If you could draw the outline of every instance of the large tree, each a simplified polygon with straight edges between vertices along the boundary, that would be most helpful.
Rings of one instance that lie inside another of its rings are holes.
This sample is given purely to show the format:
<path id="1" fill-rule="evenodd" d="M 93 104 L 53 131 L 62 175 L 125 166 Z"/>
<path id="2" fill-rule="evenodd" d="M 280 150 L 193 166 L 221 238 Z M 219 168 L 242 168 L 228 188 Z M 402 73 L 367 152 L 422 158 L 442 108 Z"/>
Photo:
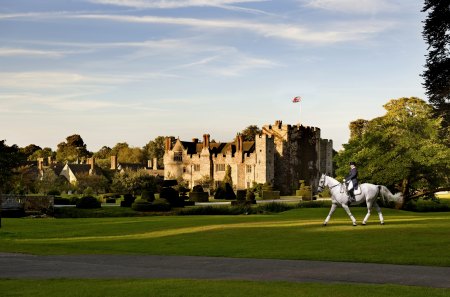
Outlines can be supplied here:
<path id="1" fill-rule="evenodd" d="M 10 183 L 12 178 L 14 174 L 14 170 L 20 167 L 26 160 L 25 154 L 21 152 L 17 145 L 9 146 L 5 144 L 5 140 L 0 140 L 0 193 L 7 192 L 10 188 L 11 184 Z"/>
<path id="2" fill-rule="evenodd" d="M 125 163 L 129 163 L 144 164 L 145 160 L 144 154 L 143 150 L 138 147 L 131 147 L 125 142 L 123 143 L 117 143 L 112 149 L 110 153 L 112 155 L 116 155 L 119 162 Z"/>
<path id="3" fill-rule="evenodd" d="M 335 158 L 338 168 L 336 172 L 341 177 L 345 176 L 348 170 L 348 161 L 355 161 L 359 166 L 359 177 L 362 182 L 368 182 L 385 185 L 391 188 L 400 188 L 407 200 L 417 192 L 430 191 L 450 186 L 450 150 L 439 135 L 442 119 L 433 117 L 433 108 L 423 100 L 414 97 L 391 100 L 383 106 L 387 111 L 384 116 L 370 120 L 361 134 L 354 135 Z"/>
<path id="4" fill-rule="evenodd" d="M 424 85 L 430 102 L 436 110 L 438 115 L 442 116 L 444 120 L 443 125 L 449 128 L 450 124 L 450 4 L 448 0 L 425 0 L 423 10 L 423 12 L 428 12 L 427 18 L 424 22 L 423 36 L 429 46 L 429 52 L 427 56 L 425 68 L 423 75 L 425 80 Z"/>
<path id="5" fill-rule="evenodd" d="M 254 125 L 251 125 L 242 130 L 240 134 L 242 135 L 243 139 L 243 141 L 254 141 L 256 136 L 262 133 L 262 131 L 258 126 Z"/>
<path id="6" fill-rule="evenodd" d="M 143 148 L 144 151 L 147 158 L 147 159 L 152 160 L 157 157 L 158 168 L 162 168 L 163 166 L 163 158 L 165 151 L 165 142 L 166 136 L 158 136 L 153 140 L 147 143 Z M 175 137 L 171 136 L 172 141 L 175 141 Z"/>
<path id="7" fill-rule="evenodd" d="M 93 154 L 87 150 L 86 145 L 80 135 L 74 134 L 66 138 L 66 142 L 62 142 L 57 146 L 56 157 L 57 161 L 62 162 L 71 162 L 84 160 Z"/>

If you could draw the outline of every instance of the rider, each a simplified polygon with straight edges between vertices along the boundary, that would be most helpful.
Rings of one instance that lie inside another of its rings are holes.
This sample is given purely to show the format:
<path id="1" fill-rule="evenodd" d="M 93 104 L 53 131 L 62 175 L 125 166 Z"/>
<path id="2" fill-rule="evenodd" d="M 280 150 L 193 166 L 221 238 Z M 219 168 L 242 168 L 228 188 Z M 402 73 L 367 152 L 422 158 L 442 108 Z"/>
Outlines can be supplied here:
<path id="1" fill-rule="evenodd" d="M 353 185 L 352 190 L 351 188 L 348 192 L 350 197 L 349 199 L 349 203 L 356 201 L 354 191 L 357 190 L 358 186 L 358 170 L 357 170 L 355 162 L 350 162 L 349 165 L 350 165 L 350 169 L 349 174 L 345 177 L 344 182 L 348 182 L 351 181 Z"/>

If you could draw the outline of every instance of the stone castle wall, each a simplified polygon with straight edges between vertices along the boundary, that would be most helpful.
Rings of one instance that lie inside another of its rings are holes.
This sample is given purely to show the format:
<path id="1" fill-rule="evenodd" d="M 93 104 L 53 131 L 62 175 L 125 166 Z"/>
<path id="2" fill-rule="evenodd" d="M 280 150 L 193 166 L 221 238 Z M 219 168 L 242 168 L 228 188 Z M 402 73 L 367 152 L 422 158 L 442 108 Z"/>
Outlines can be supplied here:
<path id="1" fill-rule="evenodd" d="M 253 183 L 270 183 L 284 195 L 295 193 L 295 190 L 299 188 L 299 180 L 305 180 L 308 185 L 316 185 L 319 172 L 332 173 L 332 141 L 320 139 L 320 129 L 315 127 L 283 125 L 281 121 L 276 121 L 274 125 L 265 125 L 262 129 L 262 135 L 257 135 L 251 152 L 244 152 L 242 139 L 238 136 L 235 143 L 229 143 L 220 151 L 212 149 L 209 142 L 209 135 L 205 134 L 202 142 L 197 143 L 204 147 L 200 150 L 190 154 L 179 139 L 172 147 L 170 140 L 166 140 L 166 151 L 164 157 L 164 173 L 165 179 L 175 179 L 180 177 L 187 181 L 190 187 L 194 186 L 197 181 L 205 177 L 210 177 L 216 182 L 220 182 L 224 179 L 226 165 L 230 165 L 234 188 L 239 189 L 245 189 L 251 187 Z"/>

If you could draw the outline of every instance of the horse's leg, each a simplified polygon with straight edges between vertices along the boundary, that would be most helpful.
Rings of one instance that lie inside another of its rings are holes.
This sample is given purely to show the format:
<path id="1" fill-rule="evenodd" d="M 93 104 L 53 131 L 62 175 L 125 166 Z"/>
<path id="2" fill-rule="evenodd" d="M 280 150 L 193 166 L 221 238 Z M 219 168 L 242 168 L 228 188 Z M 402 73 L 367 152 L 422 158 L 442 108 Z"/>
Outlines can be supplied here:
<path id="1" fill-rule="evenodd" d="M 366 225 L 367 222 L 371 214 L 372 207 L 372 203 L 370 201 L 366 201 L 367 207 L 367 213 L 362 223 L 362 225 Z"/>
<path id="2" fill-rule="evenodd" d="M 382 214 L 381 209 L 377 203 L 378 202 L 374 202 L 374 207 L 375 205 L 376 210 L 378 213 L 381 225 L 384 225 L 384 219 Z"/>
<path id="3" fill-rule="evenodd" d="M 336 210 L 337 206 L 334 202 L 331 207 L 330 211 L 323 224 L 325 226 L 326 226 L 331 217 L 335 210 Z"/>
<path id="4" fill-rule="evenodd" d="M 342 206 L 352 221 L 354 227 L 355 226 L 357 225 L 356 220 L 352 214 L 349 208 L 346 204 L 342 204 Z"/>

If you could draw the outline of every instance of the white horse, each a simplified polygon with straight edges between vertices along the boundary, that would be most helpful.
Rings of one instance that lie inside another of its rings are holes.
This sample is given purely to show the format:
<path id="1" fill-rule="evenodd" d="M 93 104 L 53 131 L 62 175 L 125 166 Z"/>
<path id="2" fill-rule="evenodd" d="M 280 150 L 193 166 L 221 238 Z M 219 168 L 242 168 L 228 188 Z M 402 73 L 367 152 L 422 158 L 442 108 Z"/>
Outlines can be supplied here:
<path id="1" fill-rule="evenodd" d="M 380 224 L 384 225 L 384 219 L 380 208 L 376 201 L 379 196 L 381 196 L 385 202 L 392 201 L 400 204 L 403 198 L 401 192 L 394 195 L 384 186 L 365 183 L 358 186 L 358 191 L 355 191 L 355 197 L 356 201 L 352 202 L 351 205 L 357 205 L 366 202 L 368 211 L 361 225 L 366 225 L 368 219 L 369 219 L 372 208 L 374 205 L 379 216 Z M 353 226 L 357 225 L 356 221 L 349 209 L 349 197 L 345 188 L 345 184 L 339 182 L 335 179 L 324 174 L 322 174 L 319 181 L 318 192 L 323 191 L 325 187 L 329 187 L 331 193 L 332 203 L 330 211 L 323 224 L 325 227 L 338 205 L 342 206 L 352 220 Z"/>

